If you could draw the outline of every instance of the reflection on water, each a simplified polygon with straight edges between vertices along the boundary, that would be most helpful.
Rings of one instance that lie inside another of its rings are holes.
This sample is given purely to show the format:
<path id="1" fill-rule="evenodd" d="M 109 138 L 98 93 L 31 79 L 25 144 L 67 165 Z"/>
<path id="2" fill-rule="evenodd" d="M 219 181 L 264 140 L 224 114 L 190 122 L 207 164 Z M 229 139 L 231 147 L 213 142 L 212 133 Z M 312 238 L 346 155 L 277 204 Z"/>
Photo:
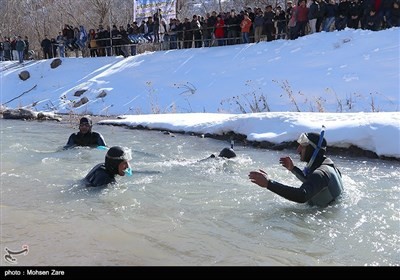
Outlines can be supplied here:
<path id="1" fill-rule="evenodd" d="M 171 137 L 155 131 L 141 131 L 109 126 L 95 126 L 95 130 L 101 132 L 110 146 L 118 145 L 132 149 L 133 177 L 117 177 L 117 185 L 107 188 L 85 188 L 79 182 L 95 164 L 104 161 L 105 151 L 87 148 L 78 148 L 64 151 L 60 149 L 75 129 L 61 124 L 1 120 L 1 186 L 2 238 L 1 251 L 6 247 L 19 249 L 25 244 L 29 246 L 29 254 L 18 256 L 18 264 L 23 265 L 399 265 L 399 164 L 395 162 L 337 157 L 332 157 L 344 175 L 345 192 L 338 202 L 324 209 L 313 208 L 290 202 L 249 182 L 247 175 L 250 170 L 262 168 L 278 181 L 299 186 L 297 179 L 278 164 L 278 158 L 288 153 L 298 163 L 298 156 L 292 151 L 277 152 L 236 146 L 238 158 L 228 160 L 214 159 L 202 160 L 226 147 L 230 143 L 182 135 Z M 3 257 L 1 264 L 6 265 Z"/>

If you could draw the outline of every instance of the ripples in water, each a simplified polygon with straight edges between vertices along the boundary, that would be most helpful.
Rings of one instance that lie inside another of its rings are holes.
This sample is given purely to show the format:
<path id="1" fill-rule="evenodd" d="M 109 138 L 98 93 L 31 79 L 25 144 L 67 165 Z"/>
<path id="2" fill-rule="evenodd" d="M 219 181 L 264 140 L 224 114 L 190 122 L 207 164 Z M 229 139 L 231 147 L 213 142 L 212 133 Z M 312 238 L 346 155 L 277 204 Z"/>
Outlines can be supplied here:
<path id="1" fill-rule="evenodd" d="M 275 265 L 399 265 L 399 163 L 393 162 L 332 157 L 342 172 L 346 190 L 339 200 L 325 209 L 320 209 L 290 202 L 249 182 L 247 175 L 250 170 L 265 169 L 276 180 L 296 187 L 300 185 L 296 178 L 278 164 L 279 157 L 288 154 L 298 163 L 298 156 L 291 151 L 279 152 L 236 146 L 238 157 L 230 160 L 204 159 L 230 144 L 225 142 L 182 135 L 170 137 L 155 131 L 142 131 L 104 126 L 94 128 L 103 134 L 109 144 L 129 147 L 132 151 L 133 177 L 118 177 L 116 185 L 106 188 L 85 188 L 79 182 L 95 164 L 104 161 L 105 150 L 78 148 L 65 151 L 60 149 L 74 130 L 52 123 L 17 122 L 1 120 L 2 125 L 1 172 L 2 247 L 17 248 L 26 243 L 30 246 L 29 254 L 18 259 L 21 265 Z M 46 254 L 42 252 L 57 252 L 57 254 Z"/>

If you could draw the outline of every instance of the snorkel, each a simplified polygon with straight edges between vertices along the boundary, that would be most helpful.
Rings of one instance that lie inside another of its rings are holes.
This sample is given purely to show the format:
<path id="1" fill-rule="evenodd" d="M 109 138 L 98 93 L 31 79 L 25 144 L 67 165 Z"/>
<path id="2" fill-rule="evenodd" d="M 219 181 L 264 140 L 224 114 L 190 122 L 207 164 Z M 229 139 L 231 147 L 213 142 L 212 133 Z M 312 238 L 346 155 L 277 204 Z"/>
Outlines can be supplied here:
<path id="1" fill-rule="evenodd" d="M 316 147 L 315 144 L 310 141 L 307 141 L 314 147 L 314 151 L 310 160 L 307 164 L 305 168 L 303 169 L 303 173 L 306 177 L 308 175 L 315 160 L 318 154 L 321 149 L 321 147 L 324 137 L 325 130 L 325 126 L 323 124 L 317 145 Z"/>
<path id="2" fill-rule="evenodd" d="M 124 172 L 126 176 L 132 176 L 133 172 L 131 167 L 129 163 L 128 164 L 128 168 L 125 169 Z"/>

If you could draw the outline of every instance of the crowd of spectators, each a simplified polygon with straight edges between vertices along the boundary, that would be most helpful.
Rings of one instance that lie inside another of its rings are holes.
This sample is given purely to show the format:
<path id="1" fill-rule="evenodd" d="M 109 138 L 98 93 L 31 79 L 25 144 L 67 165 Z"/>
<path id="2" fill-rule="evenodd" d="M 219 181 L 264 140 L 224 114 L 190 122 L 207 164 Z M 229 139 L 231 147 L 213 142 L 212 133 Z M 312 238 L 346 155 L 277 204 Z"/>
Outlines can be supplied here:
<path id="1" fill-rule="evenodd" d="M 77 55 L 96 57 L 101 56 L 121 55 L 125 57 L 136 54 L 138 45 L 149 44 L 156 45 L 159 50 L 194 48 L 230 45 L 282 39 L 293 39 L 310 34 L 323 31 L 328 32 L 347 28 L 364 29 L 375 31 L 393 27 L 400 26 L 400 0 L 338 0 L 307 0 L 298 0 L 298 2 L 286 1 L 285 7 L 268 5 L 264 9 L 247 7 L 239 12 L 233 9 L 228 12 L 219 12 L 213 11 L 203 16 L 193 15 L 191 19 L 170 18 L 168 22 L 163 18 L 161 10 L 143 20 L 121 25 L 104 26 L 100 24 L 96 29 L 92 28 L 87 32 L 83 26 L 76 27 L 66 24 L 56 37 L 49 39 L 47 34 L 41 43 L 42 58 L 64 57 L 68 52 Z M 6 36 L 0 46 L 0 59 L 5 60 L 15 60 L 19 54 L 13 52 L 16 48 L 17 35 L 11 42 Z M 24 59 L 29 59 L 29 42 L 25 36 Z"/>

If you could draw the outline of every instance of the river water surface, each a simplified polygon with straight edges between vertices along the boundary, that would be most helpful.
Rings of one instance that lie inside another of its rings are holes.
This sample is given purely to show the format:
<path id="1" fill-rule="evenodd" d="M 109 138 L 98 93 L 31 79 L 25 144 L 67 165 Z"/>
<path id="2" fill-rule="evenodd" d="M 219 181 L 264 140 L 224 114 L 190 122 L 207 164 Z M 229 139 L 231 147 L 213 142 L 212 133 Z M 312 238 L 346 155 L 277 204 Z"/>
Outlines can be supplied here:
<path id="1" fill-rule="evenodd" d="M 91 265 L 95 266 L 182 265 L 206 266 L 225 265 L 255 266 L 286 265 L 295 266 L 328 265 L 400 265 L 400 243 L 399 190 L 400 166 L 399 162 L 331 156 L 344 176 L 345 191 L 340 200 L 324 210 L 288 201 L 251 183 L 247 176 L 249 171 L 261 168 L 267 171 L 273 179 L 297 187 L 301 184 L 295 177 L 278 164 L 280 156 L 289 155 L 298 163 L 298 155 L 293 151 L 274 151 L 235 146 L 238 157 L 232 160 L 200 160 L 230 145 L 226 142 L 179 134 L 174 137 L 155 131 L 132 130 L 121 127 L 95 125 L 93 129 L 103 134 L 109 146 L 118 145 L 132 149 L 133 177 L 117 177 L 118 184 L 102 189 L 83 187 L 79 182 L 95 164 L 104 161 L 105 150 L 78 148 L 65 151 L 59 149 L 67 142 L 70 134 L 77 131 L 77 127 L 51 122 L 29 122 L 0 119 L 1 129 L 1 265 L 10 265 L 5 256 L 5 248 L 18 252 L 27 244 L 29 253 L 15 256 L 18 265 L 34 266 L 41 265 L 70 266 Z"/>

